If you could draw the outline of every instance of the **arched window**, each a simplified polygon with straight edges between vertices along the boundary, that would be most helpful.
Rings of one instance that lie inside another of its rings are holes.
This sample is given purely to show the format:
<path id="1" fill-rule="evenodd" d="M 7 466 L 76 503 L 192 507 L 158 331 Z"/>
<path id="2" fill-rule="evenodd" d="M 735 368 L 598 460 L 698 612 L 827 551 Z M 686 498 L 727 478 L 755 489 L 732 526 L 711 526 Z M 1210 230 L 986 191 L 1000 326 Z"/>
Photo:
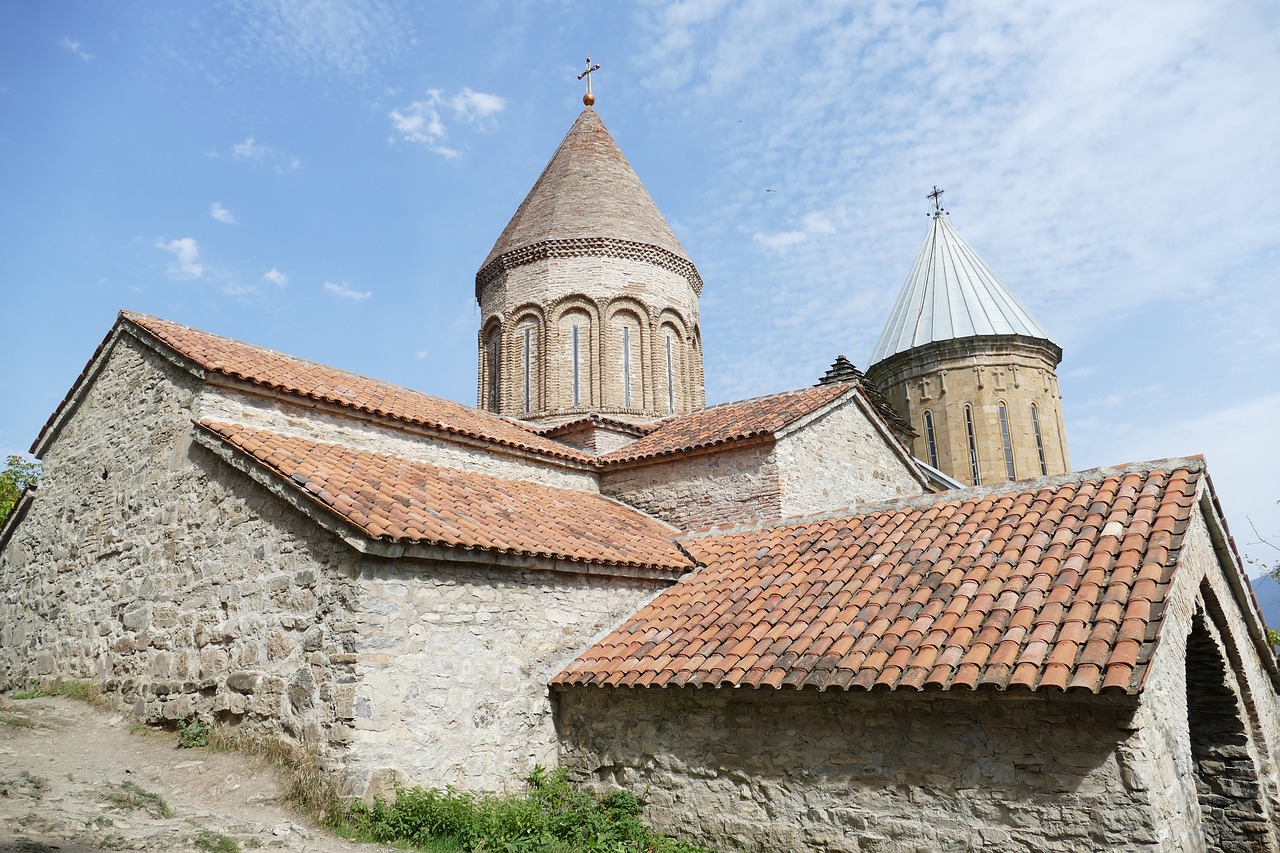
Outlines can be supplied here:
<path id="1" fill-rule="evenodd" d="M 484 328 L 480 337 L 479 403 L 480 408 L 498 413 L 501 399 L 501 381 L 500 368 L 503 330 L 500 321 L 494 318 Z"/>
<path id="2" fill-rule="evenodd" d="M 1004 452 L 1007 479 L 1016 480 L 1013 451 L 1012 447 L 1008 414 L 1006 405 L 1002 400 L 998 405 L 998 413 Z"/>
<path id="3" fill-rule="evenodd" d="M 933 468 L 938 468 L 938 457 L 933 418 L 931 411 L 925 410 L 923 417 L 929 463 Z"/>
<path id="4" fill-rule="evenodd" d="M 518 390 L 522 413 L 530 413 L 540 408 L 538 399 L 541 389 L 538 354 L 539 340 L 539 318 L 534 315 L 525 315 L 517 322 L 515 345 L 519 361 L 517 367 Z"/>
<path id="5" fill-rule="evenodd" d="M 971 474 L 973 485 L 981 485 L 973 417 L 971 406 L 966 404 L 964 408 L 964 413 L 967 436 L 969 455 L 971 466 Z"/>
<path id="6" fill-rule="evenodd" d="M 590 315 L 581 310 L 571 310 L 562 316 L 559 324 L 565 370 L 562 374 L 567 398 L 560 405 L 567 404 L 575 409 L 592 405 L 592 332 Z"/>
<path id="7" fill-rule="evenodd" d="M 609 320 L 609 332 L 606 344 L 609 350 L 605 355 L 606 363 L 603 367 L 610 375 L 617 377 L 617 385 L 606 389 L 604 400 L 605 405 L 620 406 L 625 409 L 640 408 L 644 406 L 643 395 L 644 382 L 643 375 L 641 320 L 639 314 L 630 309 L 613 311 Z"/>
<path id="8" fill-rule="evenodd" d="M 1031 417 L 1034 436 L 1036 443 L 1040 468 L 1042 476 L 1046 476 L 1048 473 L 1040 424 L 1038 414 L 1038 408 L 1033 402 L 1031 405 Z"/>
<path id="9" fill-rule="evenodd" d="M 665 399 L 659 398 L 658 402 L 660 406 L 664 405 L 668 414 L 686 410 L 686 402 L 684 397 L 687 381 L 685 373 L 686 365 L 686 347 L 684 334 L 672 321 L 663 323 L 660 332 L 658 359 L 659 363 L 658 367 L 665 381 Z"/>

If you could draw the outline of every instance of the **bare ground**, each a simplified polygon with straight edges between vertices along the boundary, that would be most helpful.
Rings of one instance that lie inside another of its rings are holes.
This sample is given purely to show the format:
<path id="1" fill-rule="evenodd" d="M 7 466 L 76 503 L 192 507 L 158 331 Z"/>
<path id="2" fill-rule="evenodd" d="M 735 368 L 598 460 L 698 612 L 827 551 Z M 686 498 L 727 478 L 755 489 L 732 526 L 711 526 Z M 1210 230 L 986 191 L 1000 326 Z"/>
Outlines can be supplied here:
<path id="1" fill-rule="evenodd" d="M 332 835 L 285 809 L 279 801 L 281 790 L 272 766 L 242 755 L 177 748 L 177 735 L 165 732 L 130 733 L 130 720 L 69 698 L 0 699 L 0 853 L 85 853 L 92 850 L 213 851 L 224 835 L 245 851 L 257 849 L 319 853 L 378 853 L 389 848 L 350 842 Z M 172 813 L 164 817 L 160 800 Z"/>

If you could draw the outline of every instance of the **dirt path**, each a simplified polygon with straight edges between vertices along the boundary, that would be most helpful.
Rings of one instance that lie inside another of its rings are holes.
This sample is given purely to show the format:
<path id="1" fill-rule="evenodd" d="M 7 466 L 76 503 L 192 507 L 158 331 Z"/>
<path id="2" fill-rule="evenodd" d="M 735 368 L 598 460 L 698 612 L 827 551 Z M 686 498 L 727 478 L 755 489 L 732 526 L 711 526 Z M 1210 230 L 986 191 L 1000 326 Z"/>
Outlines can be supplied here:
<path id="1" fill-rule="evenodd" d="M 164 733 L 131 734 L 129 720 L 67 698 L 43 698 L 19 701 L 0 699 L 0 852 L 45 853 L 85 853 L 90 850 L 209 851 L 220 853 L 233 849 L 219 835 L 233 840 L 243 852 L 256 848 L 314 853 L 378 853 L 386 848 L 344 841 L 288 812 L 276 800 L 280 793 L 273 769 L 243 756 L 176 748 L 177 736 Z"/>

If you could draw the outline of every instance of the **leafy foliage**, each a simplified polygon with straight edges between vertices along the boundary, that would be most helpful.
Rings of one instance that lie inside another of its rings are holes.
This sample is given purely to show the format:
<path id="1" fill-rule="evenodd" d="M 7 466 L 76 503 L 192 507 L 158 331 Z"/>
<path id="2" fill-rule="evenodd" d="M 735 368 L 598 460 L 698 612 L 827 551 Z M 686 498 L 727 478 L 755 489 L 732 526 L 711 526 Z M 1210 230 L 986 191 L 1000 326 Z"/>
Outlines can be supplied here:
<path id="1" fill-rule="evenodd" d="M 334 823 L 354 837 L 386 843 L 407 843 L 421 850 L 518 853 L 575 853 L 580 850 L 611 853 L 711 853 L 708 849 L 680 842 L 653 832 L 639 818 L 645 802 L 633 794 L 621 790 L 599 798 L 570 786 L 563 769 L 549 773 L 540 766 L 528 777 L 528 795 L 521 797 L 502 797 L 492 794 L 478 795 L 450 790 L 397 787 L 394 802 L 376 799 L 371 807 L 359 801 L 350 804 Z"/>
<path id="2" fill-rule="evenodd" d="M 0 472 L 0 523 L 2 523 L 14 507 L 25 488 L 30 484 L 37 483 L 40 475 L 40 466 L 38 462 L 25 460 L 20 456 L 10 455 L 6 458 L 6 469 Z"/>
<path id="3" fill-rule="evenodd" d="M 179 748 L 186 748 L 207 747 L 210 741 L 211 731 L 211 725 L 193 717 L 189 720 L 178 719 L 177 724 L 179 743 Z"/>

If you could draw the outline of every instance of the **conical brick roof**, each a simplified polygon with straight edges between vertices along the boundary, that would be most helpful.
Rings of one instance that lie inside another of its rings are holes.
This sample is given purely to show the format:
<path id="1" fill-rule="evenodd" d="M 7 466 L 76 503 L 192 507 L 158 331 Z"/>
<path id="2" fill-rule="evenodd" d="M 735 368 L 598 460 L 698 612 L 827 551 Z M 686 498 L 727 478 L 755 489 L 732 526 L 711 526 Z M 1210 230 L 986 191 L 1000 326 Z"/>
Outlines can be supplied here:
<path id="1" fill-rule="evenodd" d="M 928 234 L 870 359 L 871 366 L 901 352 L 936 341 L 986 335 L 1019 335 L 1051 341 L 1048 333 L 953 228 L 947 215 L 940 213 L 932 217 Z"/>
<path id="2" fill-rule="evenodd" d="M 595 110 L 589 106 L 583 110 L 534 185 L 501 234 L 482 265 L 476 281 L 481 286 L 491 265 L 514 266 L 530 255 L 530 248 L 572 241 L 616 245 L 624 256 L 635 257 L 645 247 L 655 248 L 665 257 L 662 265 L 678 269 L 692 279 L 698 277 L 690 259 Z M 701 290 L 700 278 L 694 288 Z"/>

